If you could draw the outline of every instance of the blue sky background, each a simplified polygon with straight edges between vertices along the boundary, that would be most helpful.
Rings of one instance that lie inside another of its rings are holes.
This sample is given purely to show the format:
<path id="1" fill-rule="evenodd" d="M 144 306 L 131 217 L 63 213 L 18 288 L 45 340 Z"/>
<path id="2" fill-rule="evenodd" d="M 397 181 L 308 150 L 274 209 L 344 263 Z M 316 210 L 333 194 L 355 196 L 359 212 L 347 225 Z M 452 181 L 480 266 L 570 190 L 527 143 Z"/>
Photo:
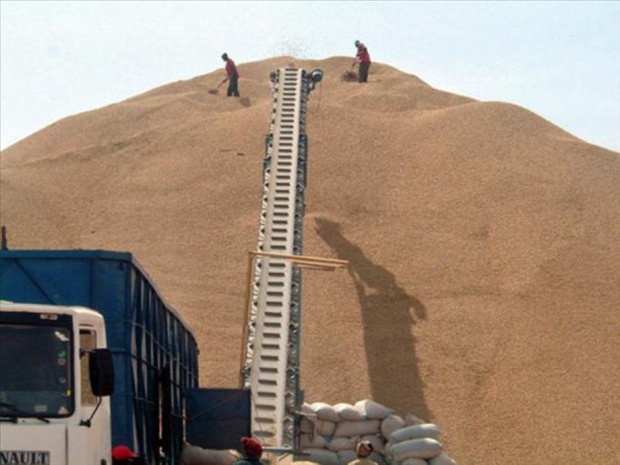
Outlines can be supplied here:
<path id="1" fill-rule="evenodd" d="M 386 1 L 240 2 L 190 1 L 0 1 L 1 149 L 64 117 L 109 105 L 157 87 L 208 73 L 223 67 L 220 56 L 225 50 L 239 63 L 285 55 L 313 59 L 355 55 L 354 40 L 359 38 L 368 46 L 372 59 L 415 75 L 435 88 L 485 101 L 503 101 L 523 106 L 587 142 L 620 152 L 620 1 Z"/>

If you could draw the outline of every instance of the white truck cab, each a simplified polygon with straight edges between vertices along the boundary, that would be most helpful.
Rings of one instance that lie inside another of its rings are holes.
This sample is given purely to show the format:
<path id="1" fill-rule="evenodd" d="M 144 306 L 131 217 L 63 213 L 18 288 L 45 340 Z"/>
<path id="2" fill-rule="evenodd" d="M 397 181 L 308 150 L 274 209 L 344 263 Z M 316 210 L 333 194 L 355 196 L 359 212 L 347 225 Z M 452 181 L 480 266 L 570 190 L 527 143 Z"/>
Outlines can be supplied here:
<path id="1" fill-rule="evenodd" d="M 0 301 L 0 465 L 111 465 L 111 417 L 109 396 L 113 390 L 113 373 L 111 355 L 107 350 L 104 320 L 100 313 L 84 307 L 54 306 Z"/>

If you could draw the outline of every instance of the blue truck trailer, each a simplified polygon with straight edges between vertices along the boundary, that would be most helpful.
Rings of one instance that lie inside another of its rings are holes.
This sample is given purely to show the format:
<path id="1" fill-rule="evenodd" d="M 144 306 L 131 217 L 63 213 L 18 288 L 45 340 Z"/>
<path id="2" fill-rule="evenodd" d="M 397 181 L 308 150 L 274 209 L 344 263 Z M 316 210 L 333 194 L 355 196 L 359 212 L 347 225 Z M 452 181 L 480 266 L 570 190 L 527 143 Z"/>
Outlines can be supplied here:
<path id="1" fill-rule="evenodd" d="M 152 281 L 130 253 L 93 250 L 1 250 L 0 255 L 0 296 L 5 308 L 0 314 L 1 344 L 10 341 L 13 334 L 21 336 L 14 342 L 24 344 L 28 334 L 38 334 L 31 345 L 23 345 L 18 357 L 9 358 L 9 350 L 0 350 L 0 428 L 0 459 L 10 463 L 37 463 L 65 465 L 110 463 L 109 452 L 111 446 L 128 445 L 150 464 L 176 464 L 185 436 L 185 397 L 187 392 L 198 392 L 198 348 L 194 335 L 178 313 L 164 300 Z M 84 347 L 90 334 L 97 331 L 98 318 L 107 337 L 90 344 L 99 347 L 105 344 L 112 355 L 114 371 L 114 392 L 103 404 L 88 400 L 90 394 L 84 382 Z M 50 387 L 11 388 L 6 386 L 29 361 L 56 352 L 52 365 L 61 371 L 63 405 L 58 408 L 52 406 Z M 25 437 L 36 438 L 40 445 L 51 440 L 48 449 L 61 448 L 56 454 L 32 447 L 32 443 L 18 444 Z M 45 331 L 53 335 L 51 349 L 42 350 Z M 78 347 L 74 352 L 67 344 L 73 339 Z M 37 398 L 29 408 L 25 400 Z M 53 441 L 56 430 L 64 431 Z M 96 451 L 98 441 L 105 450 Z M 92 433 L 98 424 L 103 431 Z M 94 406 L 80 412 L 80 406 Z"/>

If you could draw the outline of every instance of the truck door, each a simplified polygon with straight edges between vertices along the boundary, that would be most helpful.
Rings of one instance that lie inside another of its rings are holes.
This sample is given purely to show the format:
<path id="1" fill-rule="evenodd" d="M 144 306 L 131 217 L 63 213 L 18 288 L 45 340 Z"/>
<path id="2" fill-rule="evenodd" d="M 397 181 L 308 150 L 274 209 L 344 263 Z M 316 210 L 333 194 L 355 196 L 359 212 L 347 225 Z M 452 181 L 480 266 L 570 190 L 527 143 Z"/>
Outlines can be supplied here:
<path id="1" fill-rule="evenodd" d="M 91 418 L 90 426 L 78 425 L 71 425 L 69 433 L 69 463 L 98 464 L 103 463 L 110 463 L 111 439 L 111 420 L 109 398 L 101 398 L 101 405 L 97 406 L 100 399 L 93 394 L 90 383 L 89 372 L 89 352 L 104 345 L 96 328 L 87 326 L 80 326 L 79 335 L 79 355 L 80 377 L 77 383 L 79 387 L 79 394 L 78 398 L 80 418 L 84 420 Z"/>

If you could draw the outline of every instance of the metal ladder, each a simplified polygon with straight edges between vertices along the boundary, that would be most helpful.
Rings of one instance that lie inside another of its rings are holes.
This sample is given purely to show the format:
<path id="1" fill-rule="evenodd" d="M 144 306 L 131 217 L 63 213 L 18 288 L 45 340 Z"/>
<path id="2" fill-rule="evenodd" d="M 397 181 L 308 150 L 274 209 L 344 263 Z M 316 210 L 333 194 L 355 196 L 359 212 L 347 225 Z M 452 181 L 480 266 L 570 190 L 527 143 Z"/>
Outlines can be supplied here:
<path id="1" fill-rule="evenodd" d="M 301 303 L 301 269 L 284 258 L 264 255 L 255 260 L 251 293 L 251 303 L 246 338 L 245 362 L 242 374 L 244 386 L 252 391 L 252 435 L 268 447 L 291 448 L 295 447 L 295 410 L 299 404 L 300 321 Z M 305 131 L 306 106 L 309 93 L 314 87 L 313 81 L 305 71 L 294 68 L 282 68 L 271 74 L 272 92 L 272 108 L 270 132 L 266 137 L 266 152 L 263 169 L 263 188 L 258 245 L 259 252 L 302 255 L 302 222 L 304 214 L 304 194 L 306 185 L 307 139 Z"/>

